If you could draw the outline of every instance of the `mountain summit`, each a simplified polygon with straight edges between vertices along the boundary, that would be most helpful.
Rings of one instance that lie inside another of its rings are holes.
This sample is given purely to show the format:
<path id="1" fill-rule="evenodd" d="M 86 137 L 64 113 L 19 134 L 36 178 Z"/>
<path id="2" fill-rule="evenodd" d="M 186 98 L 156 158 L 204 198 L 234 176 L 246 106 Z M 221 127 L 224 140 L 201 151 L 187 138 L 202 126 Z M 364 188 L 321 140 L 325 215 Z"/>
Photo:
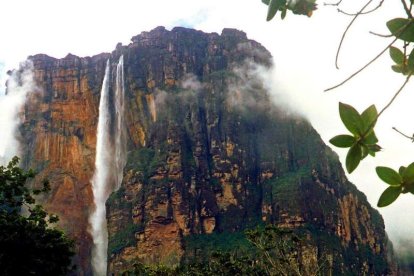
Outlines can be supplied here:
<path id="1" fill-rule="evenodd" d="M 116 113 L 117 65 L 123 55 L 123 84 L 125 96 L 126 163 L 120 188 L 111 194 L 106 204 L 108 235 L 108 272 L 115 273 L 131 268 L 137 262 L 173 265 L 196 258 L 207 258 L 212 250 L 236 250 L 247 244 L 242 231 L 271 222 L 283 228 L 301 231 L 307 242 L 297 253 L 303 264 L 318 263 L 323 256 L 331 275 L 385 275 L 395 273 L 395 264 L 387 258 L 391 254 L 382 218 L 368 203 L 366 197 L 347 180 L 338 158 L 323 142 L 318 134 L 306 120 L 290 113 L 272 97 L 263 74 L 272 67 L 272 55 L 257 42 L 248 39 L 245 33 L 234 29 L 223 29 L 221 34 L 204 32 L 178 27 L 170 31 L 161 26 L 132 38 L 131 44 L 124 46 L 119 44 L 113 52 L 82 58 L 70 54 L 61 60 L 44 55 L 31 56 L 36 87 L 28 96 L 23 112 L 24 121 L 20 129 L 24 164 L 39 172 L 33 185 L 39 185 L 44 178 L 50 179 L 52 191 L 44 201 L 48 210 L 60 216 L 62 227 L 76 239 L 78 275 L 88 275 L 92 273 L 91 262 L 92 239 L 88 218 L 95 207 L 91 181 L 95 168 L 99 104 L 108 59 L 108 81 L 109 109 L 112 115 Z M 110 119 L 110 133 L 114 133 L 114 119 Z"/>

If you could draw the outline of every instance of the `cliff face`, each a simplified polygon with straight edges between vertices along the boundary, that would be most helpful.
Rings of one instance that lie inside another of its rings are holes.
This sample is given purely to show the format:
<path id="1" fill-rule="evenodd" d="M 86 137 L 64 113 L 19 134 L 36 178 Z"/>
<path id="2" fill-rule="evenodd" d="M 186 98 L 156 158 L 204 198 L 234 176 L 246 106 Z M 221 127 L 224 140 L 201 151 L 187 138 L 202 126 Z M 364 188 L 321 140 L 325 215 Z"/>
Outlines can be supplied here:
<path id="1" fill-rule="evenodd" d="M 35 81 L 42 92 L 30 94 L 24 112 L 24 122 L 21 128 L 26 164 L 40 171 L 34 186 L 47 176 L 52 185 L 52 192 L 45 200 L 48 210 L 60 216 L 62 226 L 77 239 L 79 274 L 89 274 L 91 238 L 88 232 L 88 218 L 93 202 L 90 182 L 94 168 L 99 96 L 104 74 L 106 59 L 111 59 L 113 81 L 116 64 L 120 56 L 124 56 L 126 107 L 125 117 L 128 131 L 128 159 L 121 188 L 108 199 L 107 214 L 109 236 L 109 270 L 114 273 L 130 268 L 134 262 L 175 264 L 179 261 L 206 257 L 211 248 L 235 248 L 244 245 L 242 231 L 265 222 L 275 223 L 283 227 L 303 230 L 309 240 L 309 247 L 301 253 L 307 261 L 325 258 L 333 274 L 387 274 L 392 272 L 393 264 L 387 261 L 387 240 L 381 216 L 369 205 L 364 195 L 348 182 L 336 156 L 324 143 L 309 123 L 298 117 L 286 114 L 272 104 L 260 75 L 261 70 L 267 70 L 271 64 L 271 56 L 259 43 L 247 39 L 243 32 L 225 28 L 220 36 L 182 28 L 175 28 L 171 32 L 159 27 L 132 38 L 132 43 L 127 46 L 118 45 L 114 52 L 85 59 L 70 55 L 60 60 L 43 55 L 30 57 L 34 65 Z"/>
<path id="2" fill-rule="evenodd" d="M 90 251 L 91 238 L 87 231 L 88 225 L 88 217 L 93 201 L 90 181 L 94 168 L 96 133 L 100 88 L 104 72 L 105 60 L 110 55 L 105 55 L 83 59 L 70 55 L 61 60 L 54 59 L 44 55 L 39 55 L 29 58 L 33 61 L 34 69 L 34 77 L 39 91 L 33 93 L 29 93 L 24 112 L 24 122 L 21 128 L 23 134 L 24 160 L 27 166 L 33 168 L 39 172 L 36 178 L 35 185 L 39 185 L 44 178 L 50 179 L 52 191 L 46 200 L 46 207 L 50 212 L 59 214 L 62 227 L 76 239 L 78 249 L 77 262 L 81 272 L 89 273 Z"/>

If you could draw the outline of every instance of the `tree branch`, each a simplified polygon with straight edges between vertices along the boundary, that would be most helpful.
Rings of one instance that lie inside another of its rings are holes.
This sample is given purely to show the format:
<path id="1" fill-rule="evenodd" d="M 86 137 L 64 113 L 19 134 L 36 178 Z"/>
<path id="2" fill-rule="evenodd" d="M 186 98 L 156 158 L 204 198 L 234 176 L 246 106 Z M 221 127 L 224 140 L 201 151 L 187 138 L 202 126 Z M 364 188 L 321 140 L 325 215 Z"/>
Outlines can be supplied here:
<path id="1" fill-rule="evenodd" d="M 412 16 L 411 11 L 412 3 L 410 4 L 410 8 L 408 7 L 406 2 L 404 1 L 406 0 L 401 0 L 401 2 L 407 15 L 410 19 L 413 19 L 413 14 Z"/>
<path id="2" fill-rule="evenodd" d="M 406 138 L 410 139 L 413 143 L 414 141 L 414 133 L 411 137 L 403 133 L 396 128 L 394 127 L 391 128 Z"/>
<path id="3" fill-rule="evenodd" d="M 346 79 L 340 83 L 334 86 L 324 90 L 324 92 L 328 92 L 329 91 L 337 88 L 341 86 L 350 80 L 365 69 L 375 61 L 388 50 L 388 48 L 394 44 L 396 42 L 397 38 L 395 38 L 392 42 L 387 45 L 381 52 L 365 65 L 361 68 L 355 72 L 350 76 Z"/>
<path id="4" fill-rule="evenodd" d="M 328 3 L 324 2 L 324 6 L 339 6 L 342 2 L 342 0 L 337 1 L 339 2 L 333 3 Z"/>
<path id="5" fill-rule="evenodd" d="M 409 80 L 412 75 L 411 73 L 410 73 L 404 82 L 388 103 L 378 114 L 373 122 L 369 126 L 362 135 L 361 137 L 365 137 L 371 130 L 375 125 L 378 120 L 378 118 L 382 115 L 385 110 L 389 108 L 394 101 L 398 96 L 403 89 L 409 81 Z"/>
<path id="6" fill-rule="evenodd" d="M 384 38 L 389 38 L 394 36 L 391 34 L 385 35 L 381 34 L 371 31 L 369 31 L 370 34 Z"/>
<path id="7" fill-rule="evenodd" d="M 398 96 L 403 89 L 409 81 L 412 75 L 412 73 L 410 73 L 407 77 L 403 84 L 402 85 L 392 98 L 388 104 L 378 113 L 377 118 L 374 122 L 378 119 L 383 112 L 390 107 L 393 102 Z"/>
<path id="8" fill-rule="evenodd" d="M 361 15 L 365 15 L 373 12 L 379 9 L 382 5 L 385 0 L 381 0 L 376 7 L 368 11 L 359 13 Z M 338 13 L 339 12 L 346 15 L 351 16 L 355 16 L 359 14 L 357 13 L 349 13 L 342 10 L 338 9 Z"/>
<path id="9" fill-rule="evenodd" d="M 335 61 L 335 65 L 338 70 L 339 68 L 338 63 L 339 55 L 343 42 L 348 31 L 355 21 L 359 15 L 361 15 L 366 8 L 367 8 L 369 4 L 371 4 L 373 0 L 369 0 L 360 10 L 353 18 L 346 28 L 342 35 L 337 51 Z M 405 0 L 401 0 L 403 1 Z"/>

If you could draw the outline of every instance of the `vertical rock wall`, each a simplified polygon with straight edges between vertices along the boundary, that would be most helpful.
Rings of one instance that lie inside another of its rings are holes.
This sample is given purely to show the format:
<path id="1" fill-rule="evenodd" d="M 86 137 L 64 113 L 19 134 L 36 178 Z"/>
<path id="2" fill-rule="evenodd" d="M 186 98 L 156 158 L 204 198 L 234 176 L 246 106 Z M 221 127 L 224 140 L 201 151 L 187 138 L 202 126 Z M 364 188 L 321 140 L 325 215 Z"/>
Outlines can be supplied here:
<path id="1" fill-rule="evenodd" d="M 39 173 L 35 185 L 39 184 L 42 178 L 48 177 L 52 185 L 52 192 L 45 200 L 48 210 L 61 216 L 61 225 L 77 239 L 79 274 L 89 274 L 91 238 L 87 230 L 87 219 L 92 206 L 91 179 L 94 165 L 99 98 L 106 60 L 111 59 L 114 84 L 116 61 L 124 54 L 126 105 L 126 120 L 128 136 L 128 158 L 122 186 L 107 202 L 109 239 L 109 270 L 115 273 L 128 268 L 135 262 L 174 264 L 184 259 L 201 258 L 209 253 L 200 244 L 234 248 L 244 243 L 242 231 L 265 222 L 276 223 L 283 227 L 302 229 L 309 238 L 309 247 L 302 251 L 308 262 L 329 255 L 331 271 L 335 273 L 349 273 L 388 274 L 392 269 L 387 259 L 386 237 L 382 219 L 357 189 L 347 181 L 336 156 L 326 146 L 312 127 L 303 119 L 286 114 L 272 104 L 258 72 L 271 66 L 271 54 L 258 43 L 247 39 L 245 33 L 231 29 L 224 29 L 221 35 L 214 33 L 208 34 L 184 28 L 174 28 L 171 32 L 159 27 L 132 38 L 132 43 L 126 46 L 118 45 L 113 53 L 84 58 L 69 55 L 59 60 L 43 55 L 33 56 L 35 79 L 42 93 L 31 94 L 25 108 L 25 119 L 22 129 L 26 165 L 37 169 Z"/>

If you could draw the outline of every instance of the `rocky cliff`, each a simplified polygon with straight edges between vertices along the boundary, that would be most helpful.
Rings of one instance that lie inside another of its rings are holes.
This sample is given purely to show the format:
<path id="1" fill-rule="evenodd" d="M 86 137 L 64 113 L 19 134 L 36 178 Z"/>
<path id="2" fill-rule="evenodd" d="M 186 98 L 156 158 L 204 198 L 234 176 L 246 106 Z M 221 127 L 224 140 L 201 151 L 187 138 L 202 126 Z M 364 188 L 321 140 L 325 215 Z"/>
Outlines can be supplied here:
<path id="1" fill-rule="evenodd" d="M 387 239 L 382 218 L 369 204 L 364 196 L 347 180 L 336 155 L 328 148 L 306 120 L 285 113 L 283 108 L 273 104 L 261 76 L 271 65 L 271 54 L 258 43 L 248 39 L 244 33 L 233 29 L 224 29 L 221 35 L 177 27 L 170 31 L 159 27 L 132 38 L 132 43 L 126 46 L 118 45 L 112 53 L 83 58 L 70 55 L 60 60 L 42 54 L 31 56 L 38 92 L 30 93 L 24 109 L 24 122 L 21 127 L 25 164 L 40 171 L 34 185 L 47 177 L 52 185 L 52 192 L 45 200 L 48 210 L 61 216 L 61 225 L 77 240 L 79 275 L 90 275 L 91 236 L 88 232 L 88 218 L 93 202 L 90 182 L 94 168 L 99 98 L 106 62 L 110 59 L 113 84 L 118 60 L 123 54 L 125 67 L 126 121 L 128 136 L 128 156 L 121 188 L 107 200 L 107 215 L 109 235 L 109 271 L 115 273 L 131 267 L 134 262 L 174 264 L 194 258 L 206 258 L 211 250 L 243 248 L 246 243 L 242 231 L 264 223 L 274 223 L 286 228 L 299 229 L 307 236 L 309 247 L 301 253 L 304 259 L 317 261 L 324 257 L 332 274 L 360 274 L 387 275 L 393 272 L 394 266 L 388 259 Z"/>

